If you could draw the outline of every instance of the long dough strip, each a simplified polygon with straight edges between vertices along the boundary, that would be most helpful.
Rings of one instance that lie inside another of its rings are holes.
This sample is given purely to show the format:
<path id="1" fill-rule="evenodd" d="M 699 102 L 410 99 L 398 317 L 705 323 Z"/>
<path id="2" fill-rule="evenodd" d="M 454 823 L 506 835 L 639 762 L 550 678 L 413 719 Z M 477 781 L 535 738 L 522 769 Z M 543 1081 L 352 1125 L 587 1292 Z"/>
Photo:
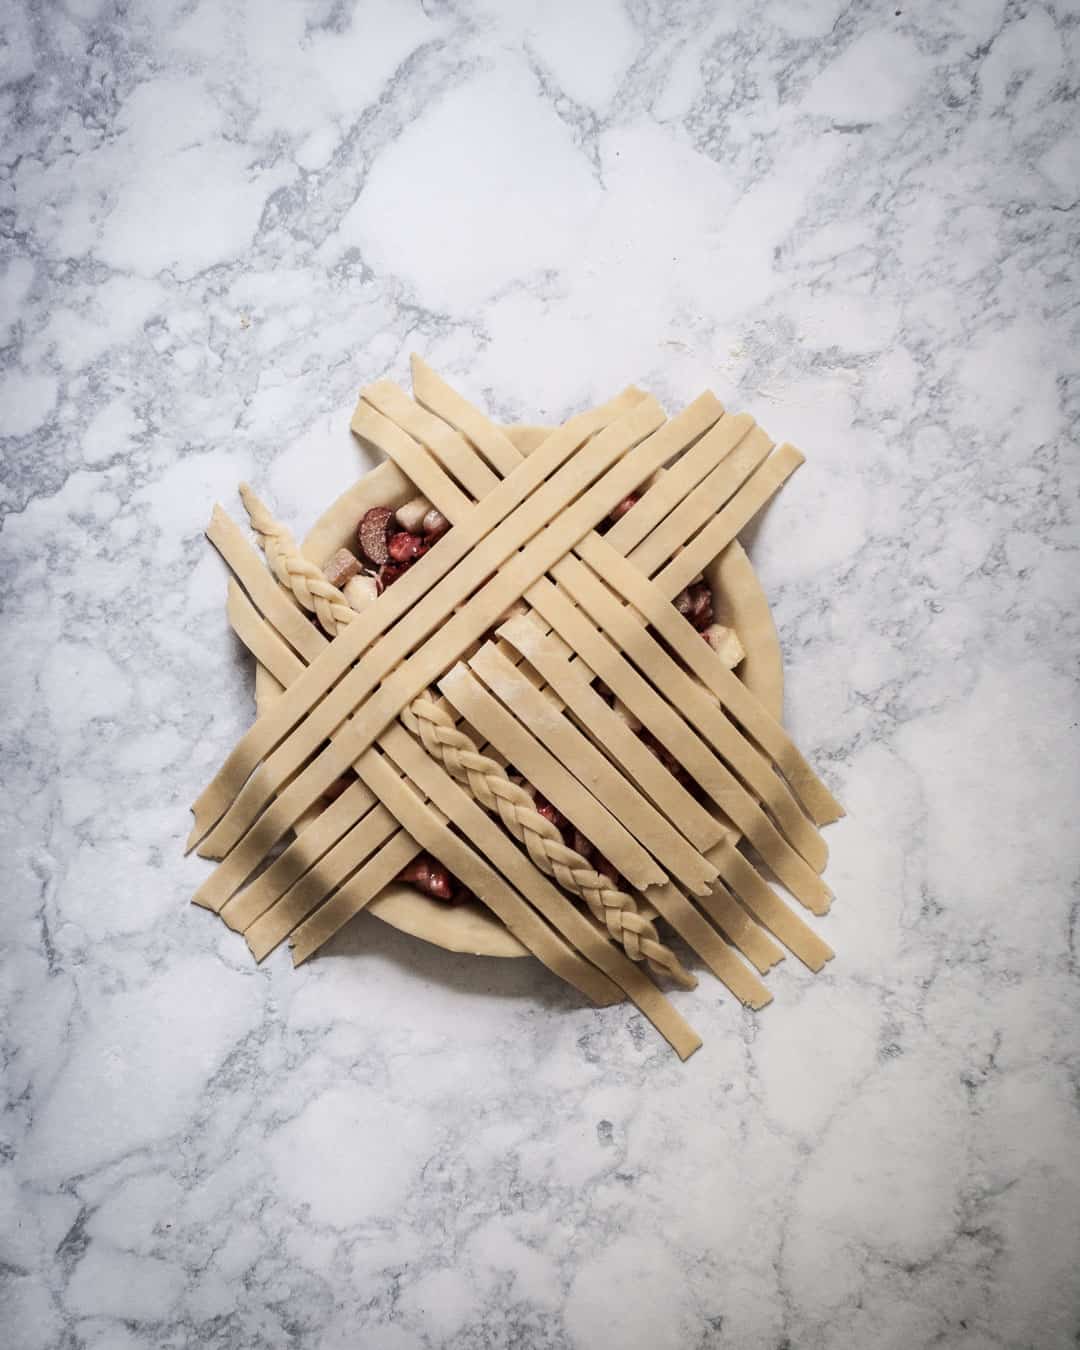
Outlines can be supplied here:
<path id="1" fill-rule="evenodd" d="M 779 878 L 808 907 L 821 913 L 829 905 L 830 892 L 815 872 L 789 844 L 754 799 L 684 721 L 627 662 L 607 638 L 598 633 L 562 592 L 546 579 L 529 589 L 529 601 L 657 738 L 756 847 Z"/>
<path id="2" fill-rule="evenodd" d="M 706 892 L 718 873 L 678 830 L 640 794 L 634 785 L 567 719 L 554 710 L 544 696 L 530 684 L 516 666 L 489 643 L 467 662 L 486 684 L 557 760 L 606 806 L 613 816 L 671 873 L 697 894 Z M 503 752 L 527 774 L 526 767 L 509 752 Z M 549 797 L 572 820 L 571 813 L 558 801 Z"/>
<path id="3" fill-rule="evenodd" d="M 767 759 L 740 732 L 705 688 L 681 668 L 597 576 L 574 557 L 566 557 L 550 573 L 588 615 L 603 628 L 621 650 L 691 724 L 762 801 L 792 845 L 819 874 L 823 870 L 828 854 L 823 838 L 797 804 L 783 780 L 774 773 Z M 707 645 L 697 636 L 699 645 Z"/>
<path id="4" fill-rule="evenodd" d="M 294 921 L 331 891 L 347 872 L 350 858 L 353 865 L 361 859 L 348 844 L 333 849 L 323 857 L 325 843 L 340 836 L 353 823 L 347 818 L 313 851 L 318 860 L 303 876 L 296 893 L 289 897 L 283 907 L 275 906 L 273 917 L 266 915 L 254 937 L 253 950 L 263 954 L 284 937 Z M 257 659 L 265 658 L 285 686 L 300 673 L 301 664 L 276 634 L 267 618 L 260 616 L 233 581 L 234 601 L 241 623 L 239 627 Z M 628 934 L 633 936 L 636 951 L 647 960 L 651 968 L 669 975 L 685 985 L 692 985 L 693 981 L 670 951 L 659 942 L 651 924 L 624 908 L 619 911 L 617 928 L 621 941 L 629 942 Z M 243 904 L 250 894 L 261 889 L 264 878 L 279 869 L 284 859 L 299 849 L 302 856 L 305 836 L 295 842 L 254 884 L 228 902 L 226 909 Z M 325 810 L 307 834 L 320 835 L 324 819 L 341 815 L 339 803 L 360 791 L 370 803 L 374 798 L 362 782 L 355 782 L 342 797 Z M 268 616 L 271 620 L 285 616 L 291 611 L 285 598 L 271 593 L 268 597 Z M 629 905 L 631 899 L 612 889 L 610 896 L 605 892 L 602 903 L 605 913 L 609 903 L 621 898 Z M 579 889 L 579 875 L 555 868 L 556 873 L 565 878 L 575 891 Z M 326 618 L 336 631 L 340 626 L 336 608 L 331 607 Z M 353 899 L 342 904 L 352 904 L 367 892 L 353 888 L 349 892 Z M 429 700 L 433 710 L 450 707 L 443 700 Z M 392 748 L 401 738 L 388 740 L 385 736 L 380 740 L 384 748 Z M 273 527 L 273 522 L 259 518 L 260 533 Z M 326 639 L 313 630 L 316 641 L 325 643 Z M 251 506 L 265 512 L 262 504 L 252 501 Z M 570 859 L 577 858 L 571 851 L 560 848 Z M 295 875 L 305 872 L 301 864 Z M 584 897 L 593 903 L 588 894 L 582 890 Z M 632 920 L 636 920 L 636 927 L 628 927 Z M 344 912 L 340 904 L 334 912 Z M 260 914 L 268 907 L 262 904 Z M 538 823 L 546 825 L 538 816 Z M 584 860 L 576 859 L 584 867 Z"/>
<path id="5" fill-rule="evenodd" d="M 594 844 L 639 891 L 663 883 L 667 876 L 629 831 L 624 828 L 608 808 L 593 796 L 524 725 L 471 676 L 463 665 L 457 665 L 438 682 L 440 690 L 468 720 L 516 766 L 530 784 L 582 829 Z M 473 661 L 479 660 L 479 673 L 499 684 L 502 672 L 498 664 L 485 662 L 483 649 Z"/>
<path id="6" fill-rule="evenodd" d="M 520 892 L 591 961 L 624 991 L 683 1058 L 700 1045 L 700 1040 L 642 970 L 625 956 L 560 892 L 535 867 L 498 824 L 485 814 L 439 767 L 402 727 L 393 727 L 382 741 L 412 780 L 483 853 L 515 889 Z M 362 766 L 365 779 L 415 837 L 434 853 L 424 835 L 423 813 L 415 796 L 408 802 L 382 772 L 374 772 L 366 755 Z M 459 863 L 448 856 L 442 859 L 455 874 L 487 899 L 489 886 L 504 882 L 482 858 L 480 873 L 458 871 Z"/>
<path id="7" fill-rule="evenodd" d="M 754 426 L 733 451 L 727 456 L 635 547 L 624 555 L 642 575 L 650 576 L 666 563 L 741 487 L 768 456 L 774 444 L 759 426 Z M 664 482 L 649 490 L 644 497 L 623 519 L 628 519 L 649 501 L 653 491 L 668 485 Z M 620 553 L 624 551 L 620 537 L 608 543 Z"/>
<path id="8" fill-rule="evenodd" d="M 187 847 L 192 847 L 220 817 L 257 764 L 339 679 L 361 652 L 403 616 L 412 612 L 432 589 L 547 478 L 555 473 L 583 442 L 609 425 L 603 408 L 574 417 L 549 436 L 509 479 L 503 481 L 461 522 L 376 601 L 297 683 L 289 689 L 241 738 L 217 774 L 193 805 L 195 823 Z M 216 547 L 229 543 L 227 534 L 212 532 L 219 518 L 223 529 L 228 518 L 218 507 L 209 537 Z M 652 408 L 659 422 L 664 417 L 657 403 L 645 399 L 631 411 L 639 411 L 643 403 Z M 228 563 L 227 546 L 218 547 Z M 552 515 L 562 504 L 553 503 Z M 401 477 L 395 465 L 392 473 Z"/>
<path id="9" fill-rule="evenodd" d="M 520 461 L 521 456 L 508 437 L 476 408 L 448 385 L 417 354 L 411 355 L 411 374 L 415 401 L 435 413 L 470 440 L 502 477 L 509 475 Z"/>
<path id="10" fill-rule="evenodd" d="M 688 438 L 700 434 L 700 420 L 710 421 L 709 398 L 705 396 L 633 449 L 513 558 L 439 630 L 437 641 L 425 643 L 408 661 L 402 661 L 363 708 L 362 716 L 353 716 L 328 747 L 301 773 L 253 825 L 205 885 L 215 905 L 223 903 L 306 808 L 367 747 L 410 700 L 435 680 L 438 675 L 610 510 L 630 484 L 664 464 Z M 273 773 L 264 764 L 245 788 L 243 809 L 238 801 L 234 818 L 250 819 L 305 758 L 399 659 L 402 644 L 394 638 L 426 609 L 423 604 L 307 717 L 278 752 Z M 470 560 L 478 567 L 495 566 L 500 555 L 493 546 L 482 558 Z M 589 459 L 599 458 L 603 432 L 594 440 Z M 350 641 L 354 623 L 329 649 Z M 646 407 L 645 401 L 625 419 L 633 423 Z M 531 466 L 533 455 L 521 468 Z"/>
<path id="11" fill-rule="evenodd" d="M 489 466 L 479 458 L 463 437 L 444 422 L 419 408 L 399 386 L 388 380 L 381 380 L 362 389 L 360 398 L 433 452 L 446 470 L 454 476 L 475 499 L 483 498 L 497 484 L 498 478 Z M 358 431 L 354 420 L 353 431 Z"/>
<path id="12" fill-rule="evenodd" d="M 705 528 L 678 553 L 655 577 L 658 588 L 670 598 L 678 594 L 744 527 L 794 471 L 806 460 L 794 446 L 785 443 L 773 454 Z"/>
<path id="13" fill-rule="evenodd" d="M 631 564 L 608 545 L 606 539 L 593 534 L 579 549 L 580 555 L 654 626 L 690 669 L 773 760 L 817 825 L 827 824 L 843 815 L 843 810 L 783 728 L 752 693 L 673 607 L 668 599 Z"/>

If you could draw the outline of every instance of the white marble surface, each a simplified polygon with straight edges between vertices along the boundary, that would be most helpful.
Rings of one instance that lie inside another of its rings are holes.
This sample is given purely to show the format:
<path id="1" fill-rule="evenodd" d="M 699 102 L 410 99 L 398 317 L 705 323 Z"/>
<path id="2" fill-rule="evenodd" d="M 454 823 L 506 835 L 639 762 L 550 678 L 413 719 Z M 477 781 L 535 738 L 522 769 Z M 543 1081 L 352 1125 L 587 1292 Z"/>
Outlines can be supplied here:
<path id="1" fill-rule="evenodd" d="M 1072 0 L 700 3 L 272 3 L 27 4 L 2 9 L 2 457 L 4 876 L 0 1178 L 0 1343 L 13 1349 L 534 1347 L 555 1350 L 1075 1347 L 1080 1330 L 1076 581 L 1080 11 Z M 770 511 L 752 546 L 783 632 L 792 728 L 851 810 L 830 835 L 835 908 L 819 927 L 840 955 L 816 980 L 789 960 L 770 977 L 776 1002 L 759 1016 L 742 1013 L 710 978 L 679 1002 L 707 1043 L 685 1067 L 625 1008 L 589 1011 L 532 963 L 456 960 L 363 919 L 300 972 L 282 951 L 256 971 L 241 941 L 187 902 L 206 865 L 181 856 L 189 802 L 250 715 L 250 671 L 223 621 L 223 568 L 200 536 L 211 502 L 250 476 L 299 528 L 360 468 L 346 421 L 360 383 L 404 370 L 415 348 L 504 418 L 558 417 L 635 379 L 673 405 L 706 387 L 806 449 L 810 462 Z"/>

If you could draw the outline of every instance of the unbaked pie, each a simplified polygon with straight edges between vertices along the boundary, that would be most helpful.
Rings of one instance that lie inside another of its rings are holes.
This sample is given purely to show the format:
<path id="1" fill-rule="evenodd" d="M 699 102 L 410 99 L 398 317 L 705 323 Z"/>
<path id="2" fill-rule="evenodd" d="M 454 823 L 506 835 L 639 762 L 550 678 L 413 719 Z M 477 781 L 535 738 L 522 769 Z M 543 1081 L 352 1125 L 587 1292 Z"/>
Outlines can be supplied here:
<path id="1" fill-rule="evenodd" d="M 749 416 L 728 414 L 708 392 L 669 420 L 654 398 L 634 388 L 556 428 L 499 428 L 414 357 L 412 397 L 385 380 L 363 390 L 351 427 L 386 460 L 337 500 L 300 547 L 249 488 L 241 493 L 269 569 L 220 507 L 207 533 L 230 567 L 229 620 L 258 661 L 257 719 L 197 801 L 190 845 L 221 862 L 194 897 L 243 934 L 259 960 L 286 938 L 302 962 L 363 908 L 452 949 L 511 955 L 528 952 L 600 1005 L 630 997 L 684 1057 L 701 1043 L 653 980 L 695 983 L 668 941 L 674 931 L 743 1003 L 760 1008 L 770 997 L 760 977 L 788 948 L 816 971 L 832 953 L 769 884 L 774 878 L 814 914 L 828 908 L 821 827 L 842 810 L 779 725 L 780 666 L 770 616 L 736 535 L 803 460 L 792 446 L 775 447 Z"/>

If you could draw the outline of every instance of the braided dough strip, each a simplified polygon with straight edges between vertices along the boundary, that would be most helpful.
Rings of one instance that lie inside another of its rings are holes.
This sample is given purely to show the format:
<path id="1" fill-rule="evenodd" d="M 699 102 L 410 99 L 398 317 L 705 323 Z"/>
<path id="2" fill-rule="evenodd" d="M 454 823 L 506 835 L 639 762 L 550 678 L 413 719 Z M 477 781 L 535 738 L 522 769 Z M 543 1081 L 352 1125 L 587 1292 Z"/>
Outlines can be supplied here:
<path id="1" fill-rule="evenodd" d="M 492 626 L 504 611 L 619 502 L 631 485 L 668 460 L 694 432 L 695 422 L 708 415 L 709 398 L 704 397 L 643 441 L 563 511 L 556 523 L 545 528 L 442 626 L 435 641 L 426 643 L 388 675 L 401 651 L 394 638 L 416 618 L 425 632 L 424 603 L 316 708 L 277 752 L 273 771 L 264 764 L 245 787 L 243 806 L 236 802 L 236 817 L 255 821 L 202 888 L 212 907 L 219 908 L 309 805 L 375 740 L 381 730 L 446 668 L 447 664 Z M 321 742 L 384 674 L 387 679 L 323 752 L 304 769 L 260 818 L 254 819 L 258 810 Z M 646 400 L 623 420 L 635 426 L 632 434 L 643 435 L 650 412 Z M 494 548 L 495 531 L 482 555 L 469 560 L 478 568 L 497 566 L 502 554 Z M 595 464 L 580 476 L 590 482 L 607 433 L 602 431 L 591 444 L 588 459 Z M 349 644 L 360 618 L 329 649 Z M 529 468 L 536 456 L 531 456 L 517 473 Z M 609 441 L 604 448 L 605 456 L 614 453 Z M 568 469 L 579 468 L 581 456 Z"/>
<path id="2" fill-rule="evenodd" d="M 518 598 L 522 589 L 566 548 L 556 529 L 539 530 L 547 518 L 560 513 L 566 529 L 584 517 L 583 533 L 618 501 L 625 477 L 618 464 L 574 502 L 573 498 L 638 441 L 627 459 L 644 454 L 647 461 L 675 452 L 679 432 L 701 414 L 698 406 L 649 436 L 664 416 L 655 400 L 646 400 L 594 438 L 589 457 L 577 456 L 490 533 L 483 549 L 475 549 L 416 605 L 318 706 L 303 709 L 303 720 L 243 787 L 214 831 L 213 846 L 224 853 L 231 849 L 269 798 L 345 717 L 354 712 L 384 677 L 395 671 L 365 709 L 364 724 L 377 715 L 384 726 Z M 337 678 L 340 660 L 357 655 L 373 621 L 364 622 L 420 568 L 458 535 L 458 525 L 351 625 L 311 667 Z M 476 516 L 513 480 L 526 473 L 545 452 L 543 448 L 473 511 Z M 291 697 L 287 692 L 268 715 L 273 718 Z M 446 616 L 479 586 L 480 590 L 447 620 Z M 310 692 L 316 698 L 326 691 L 318 681 Z M 502 570 L 484 585 L 484 578 L 502 564 Z M 332 774 L 314 793 L 318 795 L 337 774 Z M 385 448 L 394 453 L 392 437 Z M 306 685 L 307 674 L 294 687 Z"/>
<path id="3" fill-rule="evenodd" d="M 388 820 L 391 834 L 397 824 L 383 806 L 378 806 L 354 826 L 354 832 L 334 848 L 309 871 L 301 872 L 297 886 L 273 907 L 264 911 L 245 935 L 259 960 L 288 934 L 289 930 L 346 876 L 350 865 L 361 860 L 371 839 Z M 618 1000 L 616 991 L 607 980 L 543 922 L 518 895 L 500 883 L 495 886 L 493 903 L 485 889 L 484 899 L 515 936 L 548 967 L 594 1001 L 603 1004 Z M 420 845 L 407 835 L 397 835 L 328 901 L 304 925 L 296 960 L 302 960 L 381 891 L 418 852 Z M 284 685 L 300 674 L 300 662 L 282 644 L 270 624 L 247 600 L 242 634 L 252 639 L 253 654 L 260 660 L 266 658 Z M 471 849 L 448 834 L 435 818 L 425 820 L 425 845 L 463 880 L 478 880 Z M 350 794 L 360 793 L 368 803 L 376 800 L 368 785 L 358 781 L 323 813 L 324 817 L 344 814 L 339 809 Z M 268 615 L 274 621 L 287 614 L 290 607 L 282 594 L 267 593 Z M 564 920 L 576 910 L 555 891 L 548 908 Z M 271 866 L 270 872 L 320 828 L 321 819 Z M 391 736 L 390 746 L 400 748 L 400 737 Z M 395 863 L 387 875 L 387 858 Z M 312 629 L 317 642 L 327 641 Z"/>
<path id="4" fill-rule="evenodd" d="M 566 595 L 545 579 L 528 591 L 529 602 L 667 749 L 750 841 L 785 885 L 809 908 L 822 913 L 832 897 L 819 876 L 788 843 L 762 809 L 673 707 L 667 704 L 611 643 L 572 605 Z M 559 696 L 571 701 L 561 688 Z"/>
<path id="5" fill-rule="evenodd" d="M 187 847 L 192 847 L 221 816 L 258 763 L 306 714 L 370 644 L 406 614 L 411 614 L 429 592 L 550 475 L 554 474 L 585 440 L 610 424 L 609 405 L 574 417 L 549 436 L 516 473 L 493 489 L 476 508 L 376 601 L 350 629 L 344 642 L 336 643 L 254 724 L 236 745 L 217 774 L 193 805 L 195 822 Z M 217 547 L 215 527 L 229 521 L 224 512 L 216 511 L 208 536 Z M 387 468 L 401 480 L 400 470 L 389 460 L 376 471 Z M 660 420 L 663 416 L 653 399 L 651 406 Z M 558 501 L 552 505 L 552 515 L 562 507 Z M 311 628 L 302 619 L 300 628 Z"/>
<path id="6" fill-rule="evenodd" d="M 628 601 L 657 631 L 701 681 L 773 761 L 819 827 L 841 817 L 843 810 L 781 726 L 742 682 L 674 608 L 667 597 L 601 537 L 593 535 L 579 549 L 580 555 Z"/>
<path id="7" fill-rule="evenodd" d="M 581 793 L 592 793 L 644 848 L 648 849 L 669 872 L 697 893 L 706 892 L 718 873 L 693 847 L 670 822 L 641 796 L 636 789 L 574 725 L 554 710 L 548 700 L 528 682 L 523 673 L 491 644 L 487 644 L 468 660 L 468 665 L 556 759 L 582 784 Z M 560 800 L 545 794 L 635 885 L 639 884 L 629 870 L 623 871 L 620 857 L 609 851 L 595 833 L 591 811 L 576 822 L 572 805 L 584 802 L 580 794 Z M 503 751 L 524 772 L 524 766 L 510 751 Z"/>
<path id="8" fill-rule="evenodd" d="M 771 764 L 729 719 L 709 691 L 679 666 L 647 631 L 638 618 L 591 570 L 574 558 L 564 558 L 550 573 L 572 598 L 606 632 L 620 650 L 682 714 L 764 804 L 790 843 L 815 870 L 821 873 L 827 860 L 827 848 L 821 835 L 800 808 L 786 784 L 772 771 Z M 675 614 L 702 647 L 707 645 L 684 618 Z"/>

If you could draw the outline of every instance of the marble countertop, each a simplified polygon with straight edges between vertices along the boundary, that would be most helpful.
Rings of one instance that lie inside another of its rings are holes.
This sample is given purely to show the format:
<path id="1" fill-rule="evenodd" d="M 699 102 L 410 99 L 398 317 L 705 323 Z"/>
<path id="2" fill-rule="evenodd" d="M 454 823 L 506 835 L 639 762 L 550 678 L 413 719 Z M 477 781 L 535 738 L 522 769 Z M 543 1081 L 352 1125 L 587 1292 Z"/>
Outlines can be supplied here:
<path id="1" fill-rule="evenodd" d="M 72 1 L 46 9 L 18 1 L 0 15 L 3 239 L 0 243 L 2 460 L 4 933 L 0 983 L 0 1341 L 14 1350 L 224 1347 L 761 1350 L 1074 1347 L 1080 1334 L 1080 1190 L 1077 507 L 1080 11 L 1067 0 L 705 3 L 448 0 L 294 4 Z M 706 1043 L 684 1066 L 627 1007 L 591 1010 L 534 963 L 453 958 L 362 916 L 319 959 L 296 971 L 284 950 L 256 969 L 242 941 L 188 901 L 207 865 L 182 855 L 189 803 L 251 716 L 250 667 L 223 618 L 224 569 L 201 535 L 215 498 L 237 513 L 236 482 L 249 477 L 299 530 L 363 467 L 347 421 L 359 386 L 384 374 L 404 379 L 414 349 L 504 420 L 556 419 L 635 380 L 674 408 L 707 386 L 809 455 L 751 540 L 785 647 L 788 726 L 850 810 L 829 833 L 834 911 L 816 925 L 839 955 L 817 978 L 790 958 L 769 976 L 773 1005 L 749 1014 L 709 978 L 676 1001 Z"/>

